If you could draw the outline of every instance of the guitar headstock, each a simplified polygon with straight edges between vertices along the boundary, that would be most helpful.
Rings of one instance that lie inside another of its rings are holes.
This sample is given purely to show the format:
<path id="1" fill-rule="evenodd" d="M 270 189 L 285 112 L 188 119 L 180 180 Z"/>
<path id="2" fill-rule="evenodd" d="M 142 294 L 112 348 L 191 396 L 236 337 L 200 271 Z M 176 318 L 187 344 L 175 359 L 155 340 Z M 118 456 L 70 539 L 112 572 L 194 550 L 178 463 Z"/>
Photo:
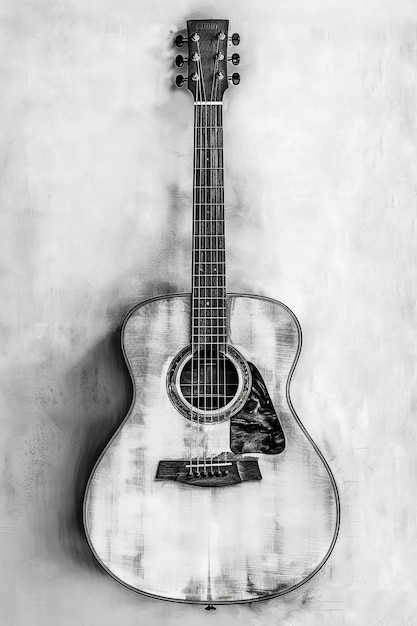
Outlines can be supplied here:
<path id="1" fill-rule="evenodd" d="M 183 75 L 177 75 L 175 83 L 180 88 L 186 82 L 196 102 L 221 102 L 225 91 L 228 87 L 228 81 L 231 80 L 235 85 L 240 83 L 240 75 L 236 73 L 228 77 L 228 60 L 234 65 L 238 65 L 240 61 L 239 55 L 235 53 L 228 59 L 228 44 L 238 45 L 240 41 L 240 36 L 236 33 L 228 37 L 228 20 L 202 19 L 200 20 L 187 20 L 187 39 L 180 34 L 174 40 L 178 48 L 188 44 L 188 58 L 181 55 L 176 56 L 176 64 L 178 68 L 188 64 L 188 77 L 184 79 Z"/>

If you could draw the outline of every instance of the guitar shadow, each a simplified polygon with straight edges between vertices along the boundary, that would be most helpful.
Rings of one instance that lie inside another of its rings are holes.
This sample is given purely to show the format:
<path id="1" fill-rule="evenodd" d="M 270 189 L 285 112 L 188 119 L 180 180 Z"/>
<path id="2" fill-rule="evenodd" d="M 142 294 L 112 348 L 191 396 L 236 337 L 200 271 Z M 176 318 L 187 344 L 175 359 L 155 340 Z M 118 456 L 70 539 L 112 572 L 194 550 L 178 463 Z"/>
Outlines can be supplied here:
<path id="1" fill-rule="evenodd" d="M 136 274 L 133 268 L 118 279 L 117 284 L 109 286 L 99 298 L 103 302 L 110 331 L 87 351 L 82 359 L 66 373 L 64 383 L 72 402 L 72 428 L 73 444 L 69 446 L 70 452 L 62 463 L 63 478 L 61 482 L 58 507 L 60 547 L 75 565 L 107 575 L 94 557 L 88 544 L 83 525 L 83 500 L 88 481 L 95 464 L 109 441 L 128 413 L 133 395 L 133 385 L 123 355 L 121 345 L 121 332 L 124 318 L 131 309 L 144 299 L 179 292 L 175 283 L 159 279 L 147 281 L 139 288 L 144 297 L 133 296 L 127 297 L 121 286 L 128 284 L 130 291 L 137 291 L 132 284 L 132 275 Z M 169 249 L 183 245 L 177 233 L 174 238 L 168 225 L 162 235 L 162 248 L 166 258 L 175 253 Z M 162 259 L 158 256 L 150 259 L 141 270 L 141 275 L 148 276 L 154 274 L 161 276 Z M 181 198 L 177 189 L 173 187 L 170 194 L 170 214 L 183 209 L 179 206 Z M 55 418 L 58 423 L 61 417 L 57 414 Z"/>

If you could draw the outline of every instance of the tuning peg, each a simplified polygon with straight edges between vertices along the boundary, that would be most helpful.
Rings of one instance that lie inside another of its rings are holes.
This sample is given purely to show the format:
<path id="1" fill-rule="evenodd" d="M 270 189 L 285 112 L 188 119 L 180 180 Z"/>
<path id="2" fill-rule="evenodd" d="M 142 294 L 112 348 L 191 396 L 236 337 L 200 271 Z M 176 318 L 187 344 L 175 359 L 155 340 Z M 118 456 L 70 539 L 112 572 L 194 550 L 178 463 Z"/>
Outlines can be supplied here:
<path id="1" fill-rule="evenodd" d="M 182 35 L 180 34 L 175 37 L 175 45 L 178 47 L 182 47 L 188 40 Z"/>
<path id="2" fill-rule="evenodd" d="M 178 74 L 175 79 L 175 82 L 177 87 L 181 87 L 183 86 L 185 81 L 189 79 L 185 78 L 182 74 Z"/>
<path id="3" fill-rule="evenodd" d="M 228 80 L 231 80 L 233 84 L 234 85 L 238 85 L 240 82 L 240 74 L 238 73 L 234 73 L 230 76 L 228 76 Z"/>
<path id="4" fill-rule="evenodd" d="M 240 56 L 238 53 L 234 53 L 229 59 L 228 57 L 228 61 L 231 61 L 233 65 L 237 66 L 240 62 Z"/>
<path id="5" fill-rule="evenodd" d="M 175 64 L 177 67 L 181 67 L 185 64 L 183 63 L 188 60 L 181 55 L 177 55 L 175 60 Z"/>
<path id="6" fill-rule="evenodd" d="M 238 33 L 234 33 L 230 39 L 229 39 L 232 43 L 232 44 L 236 46 L 239 45 L 240 41 L 240 36 Z"/>

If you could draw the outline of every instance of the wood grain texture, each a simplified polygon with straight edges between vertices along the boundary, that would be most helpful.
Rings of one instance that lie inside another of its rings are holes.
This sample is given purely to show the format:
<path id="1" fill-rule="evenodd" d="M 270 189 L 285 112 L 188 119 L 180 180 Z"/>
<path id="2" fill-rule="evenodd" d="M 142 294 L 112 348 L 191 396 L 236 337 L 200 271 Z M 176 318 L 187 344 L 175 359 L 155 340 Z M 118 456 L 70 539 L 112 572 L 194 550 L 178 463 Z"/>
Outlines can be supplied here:
<path id="1" fill-rule="evenodd" d="M 297 320 L 284 305 L 269 299 L 239 295 L 228 296 L 229 340 L 261 373 L 281 422 L 287 444 L 283 453 L 278 455 L 256 455 L 263 480 L 243 483 L 225 488 L 200 488 L 169 481 L 154 481 L 159 460 L 186 458 L 197 434 L 207 455 L 230 451 L 230 423 L 195 425 L 179 414 L 170 402 L 166 390 L 166 373 L 173 356 L 190 342 L 190 295 L 179 295 L 148 300 L 132 310 L 124 323 L 123 346 L 136 391 L 129 414 L 104 451 L 92 473 L 85 497 L 84 519 L 87 536 L 97 559 L 116 579 L 135 590 L 154 596 L 178 601 L 227 603 L 257 600 L 284 593 L 305 582 L 327 559 L 336 538 L 339 521 L 339 503 L 334 480 L 324 460 L 295 415 L 288 396 L 288 383 L 299 352 L 301 336 Z"/>

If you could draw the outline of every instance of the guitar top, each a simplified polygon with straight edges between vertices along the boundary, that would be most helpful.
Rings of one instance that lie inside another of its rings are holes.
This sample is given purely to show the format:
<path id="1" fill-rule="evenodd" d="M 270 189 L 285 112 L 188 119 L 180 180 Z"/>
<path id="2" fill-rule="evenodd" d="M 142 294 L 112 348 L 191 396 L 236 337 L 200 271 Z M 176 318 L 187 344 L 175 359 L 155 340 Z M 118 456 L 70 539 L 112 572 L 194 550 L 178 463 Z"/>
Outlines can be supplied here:
<path id="1" fill-rule="evenodd" d="M 240 74 L 228 71 L 239 64 L 239 34 L 229 35 L 228 20 L 203 19 L 187 21 L 187 34 L 179 34 L 174 41 L 183 53 L 176 56 L 177 67 L 188 66 L 188 76 L 176 76 L 177 87 L 187 86 L 193 98 L 194 133 L 193 144 L 191 293 L 157 297 L 140 303 L 126 316 L 122 331 L 122 348 L 134 387 L 133 400 L 127 416 L 98 459 L 88 482 L 84 503 L 84 522 L 87 539 L 97 560 L 113 578 L 133 590 L 159 599 L 209 605 L 257 601 L 285 594 L 307 582 L 322 567 L 334 547 L 339 527 L 340 506 L 336 485 L 329 466 L 294 411 L 288 390 L 301 347 L 301 329 L 295 316 L 282 302 L 259 296 L 226 292 L 224 190 L 223 99 L 229 84 L 239 85 Z"/>

